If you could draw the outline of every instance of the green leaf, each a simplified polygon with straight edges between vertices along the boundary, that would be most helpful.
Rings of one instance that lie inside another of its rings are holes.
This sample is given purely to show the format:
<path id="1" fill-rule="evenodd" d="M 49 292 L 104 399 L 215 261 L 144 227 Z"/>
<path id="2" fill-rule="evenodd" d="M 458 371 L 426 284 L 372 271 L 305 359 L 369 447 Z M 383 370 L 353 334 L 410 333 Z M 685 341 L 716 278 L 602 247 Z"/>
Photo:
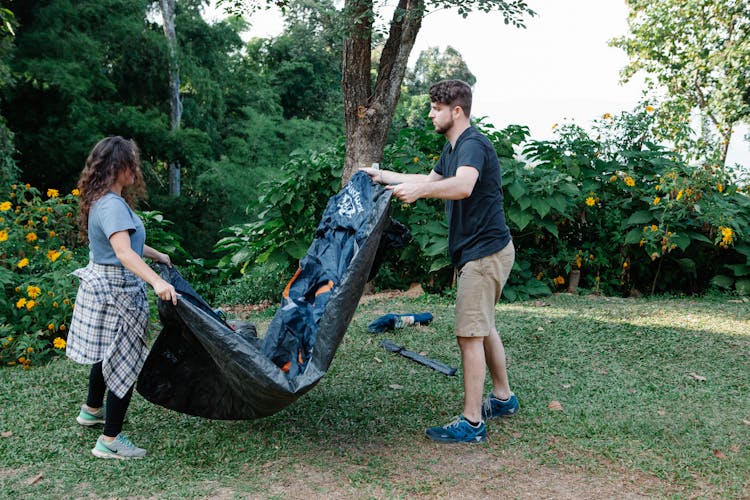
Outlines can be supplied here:
<path id="1" fill-rule="evenodd" d="M 306 254 L 310 244 L 307 240 L 295 240 L 287 245 L 285 248 L 286 253 L 293 258 L 298 260 L 303 258 Z"/>
<path id="2" fill-rule="evenodd" d="M 723 275 L 716 275 L 709 281 L 714 285 L 727 289 L 731 288 L 732 284 L 734 283 L 734 279 L 730 277 Z"/>
<path id="3" fill-rule="evenodd" d="M 431 242 L 425 246 L 423 250 L 424 254 L 431 257 L 434 256 L 444 254 L 448 251 L 448 244 L 447 239 L 441 239 Z"/>
<path id="4" fill-rule="evenodd" d="M 533 208 L 535 209 L 541 218 L 545 217 L 549 213 L 550 209 L 550 205 L 543 199 L 535 198 L 532 203 Z"/>
<path id="5" fill-rule="evenodd" d="M 525 211 L 526 210 L 532 205 L 532 199 L 526 196 L 524 196 L 516 200 L 520 208 Z"/>
<path id="6" fill-rule="evenodd" d="M 523 230 L 534 218 L 528 213 L 511 207 L 508 211 L 508 217 L 511 221 L 517 225 L 520 230 Z"/>
<path id="7" fill-rule="evenodd" d="M 651 212 L 646 210 L 642 210 L 634 213 L 625 221 L 625 225 L 641 225 L 645 224 L 650 223 L 654 220 L 654 218 Z"/>
<path id="8" fill-rule="evenodd" d="M 540 221 L 539 224 L 543 227 L 549 232 L 556 237 L 559 237 L 558 227 L 557 226 L 553 221 L 545 219 Z"/>
<path id="9" fill-rule="evenodd" d="M 684 251 L 690 245 L 691 241 L 690 237 L 684 234 L 680 233 L 676 233 L 671 236 L 670 241 L 677 245 L 680 249 Z"/>
<path id="10" fill-rule="evenodd" d="M 728 264 L 724 266 L 724 267 L 729 269 L 733 271 L 734 275 L 738 277 L 743 276 L 750 276 L 750 265 L 746 264 Z"/>
<path id="11" fill-rule="evenodd" d="M 518 199 L 526 193 L 526 190 L 522 184 L 522 183 L 517 180 L 516 181 L 507 186 L 507 191 L 513 198 Z"/>
<path id="12" fill-rule="evenodd" d="M 707 243 L 711 245 L 713 245 L 713 241 L 712 241 L 707 237 L 703 234 L 698 232 L 691 231 L 685 233 L 690 237 L 692 241 Z"/>
<path id="13" fill-rule="evenodd" d="M 640 242 L 643 236 L 643 233 L 641 229 L 633 229 L 627 233 L 624 240 L 624 244 L 635 244 Z"/>
<path id="14" fill-rule="evenodd" d="M 741 279 L 743 280 L 738 280 L 735 284 L 735 288 L 739 295 L 746 295 L 750 294 L 750 280 L 746 279 Z"/>
<path id="15" fill-rule="evenodd" d="M 447 257 L 443 257 L 437 259 L 433 261 L 429 269 L 430 273 L 439 271 L 447 267 L 452 265 L 451 261 Z"/>
<path id="16" fill-rule="evenodd" d="M 562 214 L 566 213 L 568 207 L 567 198 L 560 193 L 556 193 L 547 199 L 550 206 L 558 212 Z"/>
<path id="17" fill-rule="evenodd" d="M 557 186 L 557 190 L 572 197 L 577 197 L 580 192 L 577 186 L 573 184 L 565 182 Z"/>

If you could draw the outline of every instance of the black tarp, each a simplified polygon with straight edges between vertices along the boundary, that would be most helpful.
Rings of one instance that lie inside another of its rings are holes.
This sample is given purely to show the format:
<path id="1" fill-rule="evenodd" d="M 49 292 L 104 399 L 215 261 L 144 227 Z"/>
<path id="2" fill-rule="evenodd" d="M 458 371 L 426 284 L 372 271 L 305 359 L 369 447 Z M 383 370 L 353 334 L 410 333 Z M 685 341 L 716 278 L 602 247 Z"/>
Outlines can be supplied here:
<path id="1" fill-rule="evenodd" d="M 183 296 L 175 307 L 169 302 L 159 301 L 158 310 L 163 327 L 152 348 L 139 377 L 136 390 L 146 399 L 154 403 L 183 413 L 215 419 L 252 419 L 271 415 L 283 409 L 315 386 L 327 370 L 352 318 L 369 275 L 385 229 L 389 222 L 388 211 L 391 192 L 373 183 L 365 173 L 359 172 L 329 201 L 312 243 L 295 276 L 284 291 L 281 304 L 262 339 L 231 329 L 173 268 L 160 267 L 162 276 L 173 284 Z"/>

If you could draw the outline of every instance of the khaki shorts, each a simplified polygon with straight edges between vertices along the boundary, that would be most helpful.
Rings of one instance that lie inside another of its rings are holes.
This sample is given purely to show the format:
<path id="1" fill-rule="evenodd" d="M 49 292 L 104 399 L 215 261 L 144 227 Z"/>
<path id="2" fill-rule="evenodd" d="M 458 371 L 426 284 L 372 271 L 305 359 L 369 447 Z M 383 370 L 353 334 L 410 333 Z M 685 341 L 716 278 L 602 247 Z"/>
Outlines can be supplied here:
<path id="1" fill-rule="evenodd" d="M 454 331 L 457 337 L 481 337 L 489 335 L 495 325 L 495 305 L 500 298 L 502 290 L 507 280 L 515 259 L 515 249 L 511 240 L 506 247 L 497 253 L 466 263 L 460 268 L 458 273 Z"/>

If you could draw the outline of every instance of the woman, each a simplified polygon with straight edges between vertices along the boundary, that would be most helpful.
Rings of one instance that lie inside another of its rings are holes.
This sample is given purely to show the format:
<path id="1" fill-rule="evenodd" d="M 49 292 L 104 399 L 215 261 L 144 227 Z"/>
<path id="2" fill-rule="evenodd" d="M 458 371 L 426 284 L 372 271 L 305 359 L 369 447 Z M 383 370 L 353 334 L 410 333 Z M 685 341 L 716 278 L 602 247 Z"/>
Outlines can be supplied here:
<path id="1" fill-rule="evenodd" d="M 135 446 L 121 431 L 135 382 L 148 354 L 146 339 L 149 313 L 144 281 L 150 284 L 160 299 L 177 304 L 177 294 L 173 286 L 162 278 L 144 261 L 143 257 L 171 266 L 170 257 L 145 245 L 145 227 L 132 208 L 137 200 L 145 195 L 138 148 L 133 141 L 117 136 L 105 138 L 95 145 L 88 157 L 78 183 L 80 194 L 79 222 L 81 239 L 89 242 L 89 265 L 72 273 L 81 279 L 67 341 L 66 354 L 75 362 L 92 365 L 89 377 L 88 397 L 77 418 L 78 423 L 86 427 L 104 423 L 104 429 L 91 452 L 97 457 L 125 459 L 144 457 L 147 450 Z M 105 389 L 109 389 L 105 410 L 104 405 Z"/>

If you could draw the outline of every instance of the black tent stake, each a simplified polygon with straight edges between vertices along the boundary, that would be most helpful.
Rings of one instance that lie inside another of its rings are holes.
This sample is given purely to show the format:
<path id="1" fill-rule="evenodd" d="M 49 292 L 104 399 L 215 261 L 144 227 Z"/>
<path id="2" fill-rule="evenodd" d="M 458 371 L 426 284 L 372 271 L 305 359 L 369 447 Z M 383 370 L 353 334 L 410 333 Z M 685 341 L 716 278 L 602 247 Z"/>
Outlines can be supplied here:
<path id="1" fill-rule="evenodd" d="M 397 353 L 405 357 L 435 370 L 446 375 L 451 376 L 455 375 L 457 369 L 443 363 L 431 359 L 427 357 L 406 349 L 402 346 L 399 346 L 386 339 L 381 342 L 381 346 L 390 352 Z"/>

